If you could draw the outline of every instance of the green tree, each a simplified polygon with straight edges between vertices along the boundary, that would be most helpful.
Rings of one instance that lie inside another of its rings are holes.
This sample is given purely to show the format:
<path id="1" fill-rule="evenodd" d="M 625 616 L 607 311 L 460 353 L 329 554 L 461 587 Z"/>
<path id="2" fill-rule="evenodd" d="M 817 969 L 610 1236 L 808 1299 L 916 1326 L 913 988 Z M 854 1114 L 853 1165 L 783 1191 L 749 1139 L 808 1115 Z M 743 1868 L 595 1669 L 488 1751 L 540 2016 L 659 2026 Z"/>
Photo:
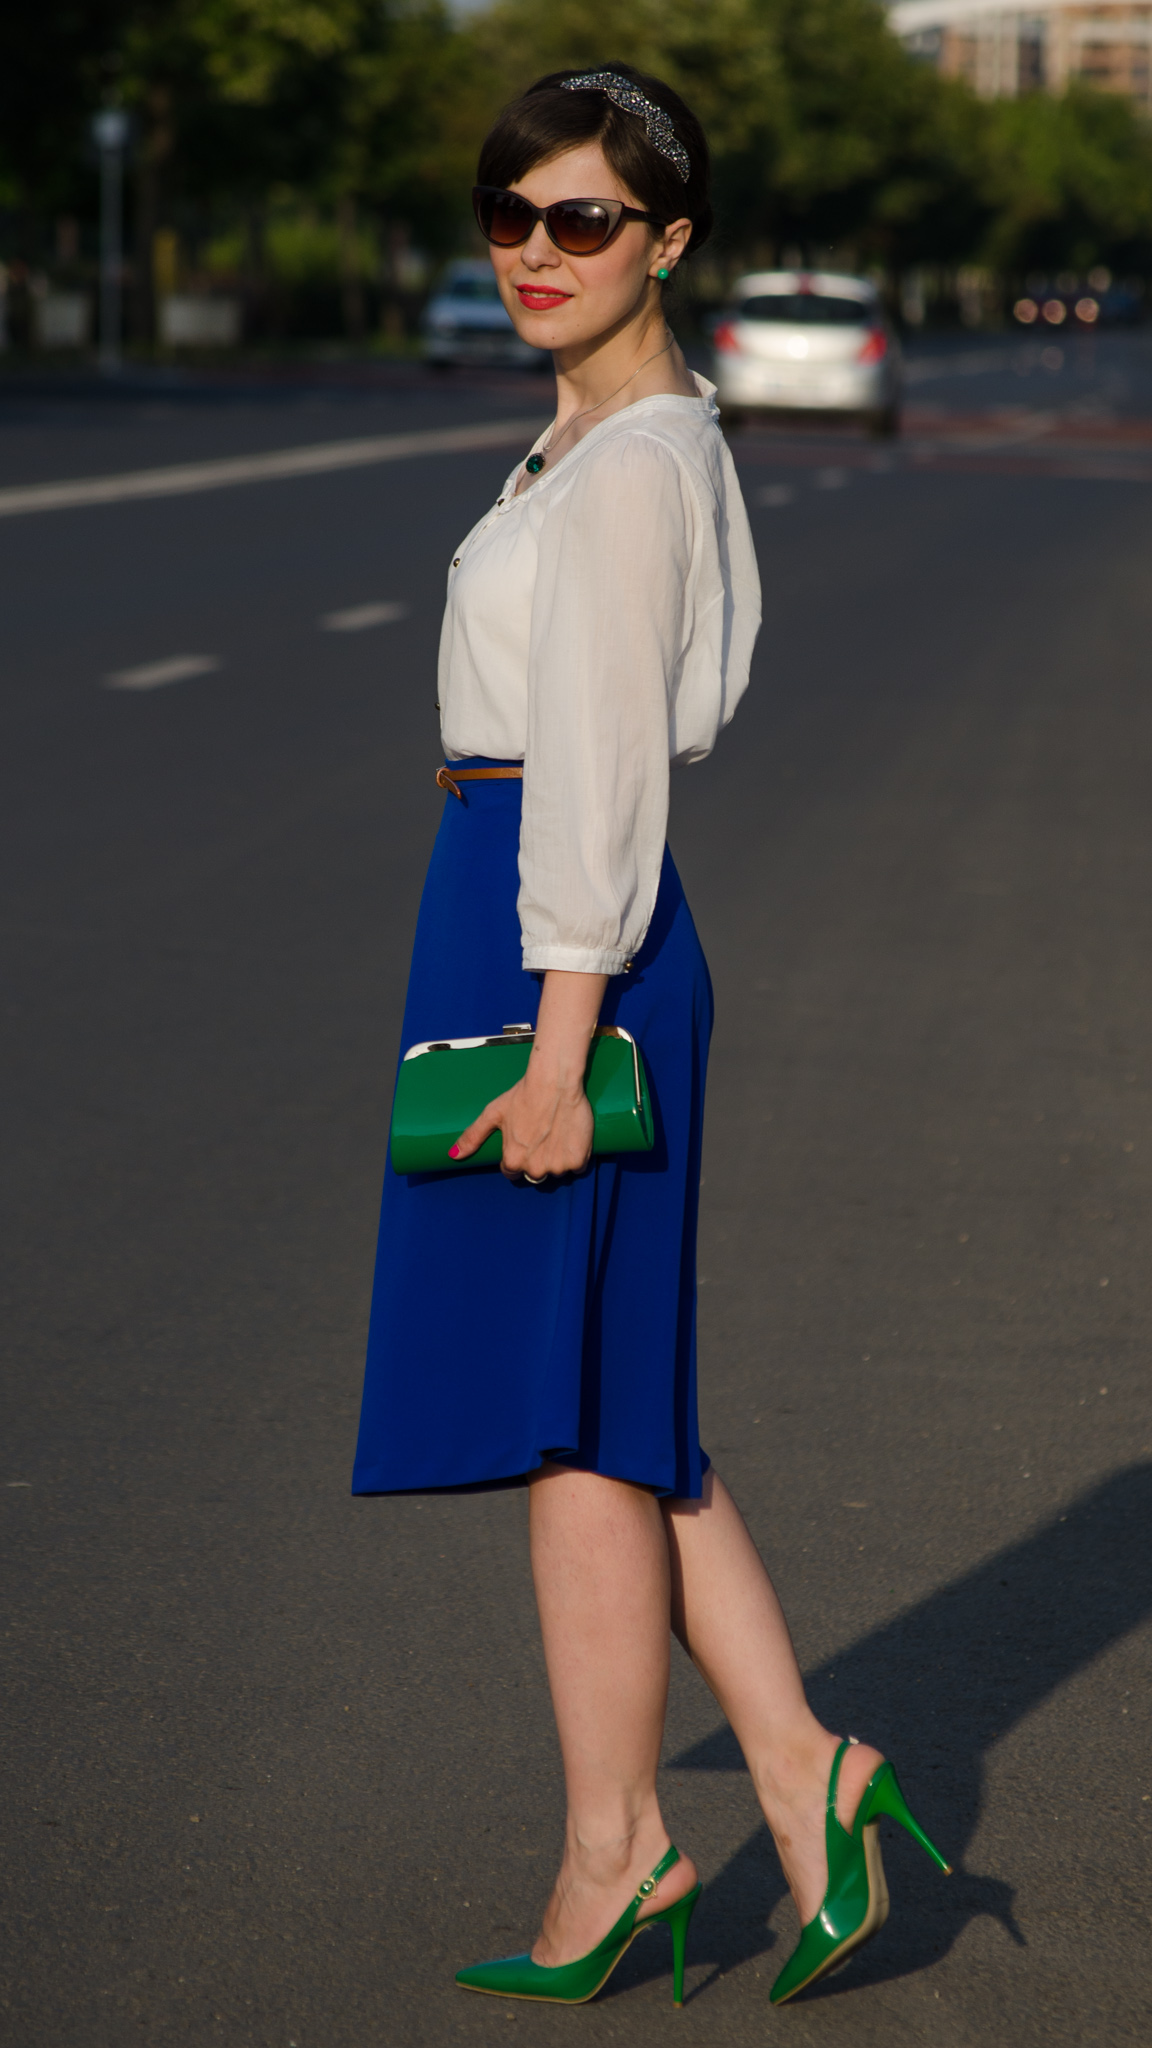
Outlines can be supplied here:
<path id="1" fill-rule="evenodd" d="M 51 0 L 41 9 L 12 7 L 0 19 L 0 206 L 19 219 L 22 239 L 42 242 L 52 213 L 73 210 L 94 218 L 96 181 L 86 138 L 91 114 L 110 96 L 120 99 L 134 116 L 131 160 L 136 332 L 141 340 L 152 332 L 151 251 L 158 226 L 246 217 L 252 260 L 259 266 L 260 223 L 273 192 L 299 194 L 335 212 L 346 257 L 345 302 L 351 326 L 362 325 L 356 212 L 365 211 L 391 233 L 413 231 L 430 246 L 447 245 L 458 231 L 471 170 L 472 135 L 484 117 L 456 115 L 471 93 L 467 47 L 444 0 L 86 0 Z"/>
<path id="2" fill-rule="evenodd" d="M 984 227 L 988 213 L 982 197 L 982 108 L 964 88 L 947 84 L 910 58 L 890 32 L 877 0 L 618 0 L 606 25 L 603 9 L 585 0 L 497 0 L 471 30 L 480 60 L 508 96 L 548 69 L 622 59 L 666 77 L 690 100 L 703 121 L 714 149 L 720 249 L 748 258 L 797 243 L 813 257 L 829 246 L 854 245 L 861 253 L 900 263 L 918 257 L 925 238 L 944 256 L 963 249 Z"/>
<path id="3" fill-rule="evenodd" d="M 1005 271 L 1073 269 L 1082 272 L 1098 260 L 1146 270 L 1152 253 L 1152 129 L 1128 101 L 1077 83 L 1059 98 L 1038 94 L 1013 102 L 1000 102 L 993 111 L 992 145 L 995 210 L 985 240 L 988 261 Z"/>
<path id="4" fill-rule="evenodd" d="M 409 235 L 431 250 L 447 250 L 465 229 L 477 145 L 500 104 L 547 70 L 625 60 L 669 78 L 697 108 L 714 146 L 719 225 L 713 252 L 728 269 L 799 247 L 808 260 L 878 261 L 894 272 L 912 264 L 979 259 L 1002 269 L 1083 267 L 1098 259 L 1137 269 L 1152 265 L 1152 130 L 1126 101 L 1078 86 L 1064 96 L 988 104 L 911 59 L 890 32 L 879 0 L 617 0 L 607 16 L 600 0 L 499 0 L 461 23 L 446 0 L 50 0 L 0 11 L 0 255 L 42 254 L 53 215 L 95 216 L 96 181 L 87 130 L 93 111 L 114 96 L 133 112 L 132 203 L 137 337 L 152 336 L 152 254 L 159 226 L 179 227 L 193 243 L 225 227 L 250 277 L 260 275 L 265 225 L 273 206 L 311 207 L 323 233 L 339 232 L 346 327 L 365 327 L 365 250 L 401 251 Z"/>
<path id="5" fill-rule="evenodd" d="M 13 231 L 19 239 L 55 214 L 81 210 L 90 203 L 94 183 L 87 141 L 89 117 L 115 82 L 115 50 L 124 8 L 121 0 L 50 0 L 43 6 L 12 6 L 0 11 L 0 206 L 17 225 Z"/>
<path id="6" fill-rule="evenodd" d="M 263 219 L 271 192 L 301 193 L 334 211 L 340 226 L 346 324 L 354 334 L 364 329 L 358 212 L 364 208 L 434 241 L 451 237 L 457 213 L 453 168 L 440 147 L 436 97 L 450 97 L 461 48 L 443 0 L 155 0 L 137 6 L 124 42 L 125 97 L 140 110 L 138 234 L 142 296 L 147 292 L 146 253 L 165 207 L 181 201 L 205 210 L 241 209 L 249 220 L 250 266 L 260 269 Z"/>

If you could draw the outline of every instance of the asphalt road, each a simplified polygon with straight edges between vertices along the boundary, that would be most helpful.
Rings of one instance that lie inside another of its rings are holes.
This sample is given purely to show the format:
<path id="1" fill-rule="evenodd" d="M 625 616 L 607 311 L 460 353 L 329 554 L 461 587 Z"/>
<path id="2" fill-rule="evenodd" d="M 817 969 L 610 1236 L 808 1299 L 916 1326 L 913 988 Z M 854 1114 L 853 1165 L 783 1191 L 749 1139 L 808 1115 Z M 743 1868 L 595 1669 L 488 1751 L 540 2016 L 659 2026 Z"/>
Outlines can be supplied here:
<path id="1" fill-rule="evenodd" d="M 4 1462 L 3 2033 L 17 2048 L 122 2048 L 127 2041 L 324 2048 L 506 2041 L 751 2044 L 1144 2044 L 1152 2027 L 1148 1670 L 1152 1592 L 1149 1222 L 1151 1209 L 1152 338 L 1133 334 L 1069 344 L 942 343 L 914 358 L 908 439 L 892 450 L 848 434 L 746 432 L 735 442 L 760 547 L 767 606 L 753 689 L 712 761 L 676 779 L 672 836 L 718 987 L 700 1253 L 703 1438 L 745 1509 L 783 1594 L 819 1712 L 891 1753 L 914 1806 L 958 1867 L 950 1880 L 894 1839 L 889 1927 L 840 1976 L 775 2016 L 766 1997 L 795 1925 L 741 1762 L 702 1684 L 677 1656 L 663 1781 L 669 1823 L 708 1880 L 690 1941 L 689 2004 L 675 2016 L 663 1936 L 636 1946 L 597 2003 L 577 2014 L 461 1996 L 453 1969 L 530 1936 L 559 1846 L 562 1792 L 525 1557 L 523 1496 L 353 1502 L 348 1495 L 380 1177 L 410 933 L 438 809 L 434 663 L 444 571 L 454 543 L 492 496 L 515 452 L 448 453 L 330 475 L 0 521 L 4 882 Z M 0 395 L 0 484 L 18 483 L 540 413 L 547 394 L 532 378 L 431 382 L 413 373 L 339 382 L 12 386 Z M 203 665 L 163 688 L 106 685 L 179 656 Z M 469 1329 L 446 1245 L 440 1314 Z M 392 609 L 356 630 L 318 622 L 371 604 Z"/>

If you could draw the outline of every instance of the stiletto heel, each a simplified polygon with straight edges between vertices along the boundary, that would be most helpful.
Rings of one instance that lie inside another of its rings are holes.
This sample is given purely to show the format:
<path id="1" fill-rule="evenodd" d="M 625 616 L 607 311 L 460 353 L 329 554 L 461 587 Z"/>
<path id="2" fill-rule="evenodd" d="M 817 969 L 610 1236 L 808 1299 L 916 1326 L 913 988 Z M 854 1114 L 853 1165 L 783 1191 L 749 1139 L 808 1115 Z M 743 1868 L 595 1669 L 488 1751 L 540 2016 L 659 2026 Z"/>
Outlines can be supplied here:
<path id="1" fill-rule="evenodd" d="M 673 1941 L 673 2001 L 676 2006 L 682 2006 L 687 1933 L 702 1887 L 698 1884 L 694 1889 L 661 1913 L 653 1915 L 638 1928 L 637 1933 L 657 1920 L 662 1920 L 669 1926 Z"/>
<path id="2" fill-rule="evenodd" d="M 893 1766 L 886 1761 L 871 1780 L 865 1796 L 871 1793 L 870 1818 L 883 1814 L 899 1823 L 925 1851 L 944 1874 L 952 1874 L 952 1869 L 913 1816 L 904 1799 Z"/>
<path id="3" fill-rule="evenodd" d="M 667 1872 L 680 1860 L 679 1851 L 673 1845 L 638 1889 L 636 1895 L 604 1939 L 586 1955 L 560 1967 L 538 1966 L 528 1953 L 474 1965 L 458 1972 L 455 1981 L 460 1987 L 497 1996 L 549 2002 L 582 2003 L 595 1996 L 634 1939 L 655 1924 L 666 1923 L 673 1936 L 673 2003 L 682 2005 L 687 1930 L 702 1888 L 699 1884 L 675 1903 L 638 1921 L 639 1909 L 652 1897 Z"/>
<path id="4" fill-rule="evenodd" d="M 879 1818 L 889 1817 L 905 1828 L 946 1875 L 952 1869 L 911 1814 L 901 1791 L 891 1762 L 883 1761 L 863 1791 L 851 1831 L 843 1829 L 836 1812 L 836 1795 L 842 1759 L 849 1745 L 846 1741 L 837 1750 L 830 1773 L 826 1811 L 828 1887 L 818 1914 L 803 1927 L 798 1944 L 774 1983 L 769 1998 L 773 2004 L 782 2003 L 836 1967 L 880 1929 L 888 1916 L 889 1900 L 879 1845 Z"/>

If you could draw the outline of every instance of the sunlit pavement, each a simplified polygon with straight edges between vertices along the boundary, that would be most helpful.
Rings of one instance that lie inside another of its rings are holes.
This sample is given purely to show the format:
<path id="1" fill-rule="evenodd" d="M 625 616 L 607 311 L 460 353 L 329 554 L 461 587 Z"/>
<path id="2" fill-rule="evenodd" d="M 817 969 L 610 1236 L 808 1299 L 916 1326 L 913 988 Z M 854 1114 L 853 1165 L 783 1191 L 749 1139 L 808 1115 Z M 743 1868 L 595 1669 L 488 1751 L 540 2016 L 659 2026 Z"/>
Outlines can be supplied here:
<path id="1" fill-rule="evenodd" d="M 847 468 L 883 472 L 913 467 L 991 474 L 1035 474 L 1100 481 L 1152 482 L 1152 348 L 1143 335 L 1072 336 L 1063 346 L 1015 340 L 950 352 L 909 350 L 901 436 L 883 444 L 870 443 L 863 432 L 812 421 L 787 420 L 748 428 L 738 438 L 745 462 L 826 467 L 833 439 L 838 443 L 836 459 Z"/>
<path id="2" fill-rule="evenodd" d="M 836 460 L 849 468 L 881 474 L 914 467 L 978 474 L 1034 474 L 1091 481 L 1146 483 L 1152 481 L 1152 419 L 1118 419 L 1092 413 L 1003 406 L 979 412 L 910 403 L 905 407 L 902 437 L 880 447 L 834 426 L 798 431 L 795 425 L 742 429 L 738 443 L 742 460 L 749 465 L 779 464 L 826 468 L 835 441 Z"/>
<path id="3" fill-rule="evenodd" d="M 677 1658 L 663 1782 L 670 1827 L 708 1880 L 689 1946 L 689 2004 L 674 2015 L 662 1936 L 637 1945 L 600 2000 L 577 2014 L 461 1997 L 452 1970 L 530 1936 L 560 1839 L 561 1791 L 523 1548 L 523 1497 L 351 1502 L 347 1490 L 388 1107 L 411 925 L 438 811 L 434 662 L 446 563 L 517 454 L 503 445 L 2 520 L 6 1370 L 0 1383 L 5 1574 L 4 2036 L 28 2048 L 152 2041 L 332 2048 L 508 2039 L 757 2044 L 1144 2044 L 1148 2029 L 1152 1415 L 1149 1391 L 1152 642 L 1152 336 L 1132 332 L 1043 344 L 1009 335 L 912 350 L 905 434 L 894 444 L 795 423 L 733 434 L 765 577 L 765 621 L 752 692 L 712 762 L 675 778 L 672 837 L 718 989 L 700 1250 L 703 1433 L 776 1572 L 820 1713 L 892 1753 L 911 1801 L 958 1868 L 943 1880 L 902 1840 L 887 1849 L 893 1918 L 844 1973 L 778 2015 L 766 1998 L 795 1926 L 741 1763 L 703 1686 Z M 548 391 L 538 378 L 432 380 L 404 373 L 0 387 L 0 491 L 330 443 L 543 417 Z M 469 1336 L 448 1244 L 437 1314 Z"/>

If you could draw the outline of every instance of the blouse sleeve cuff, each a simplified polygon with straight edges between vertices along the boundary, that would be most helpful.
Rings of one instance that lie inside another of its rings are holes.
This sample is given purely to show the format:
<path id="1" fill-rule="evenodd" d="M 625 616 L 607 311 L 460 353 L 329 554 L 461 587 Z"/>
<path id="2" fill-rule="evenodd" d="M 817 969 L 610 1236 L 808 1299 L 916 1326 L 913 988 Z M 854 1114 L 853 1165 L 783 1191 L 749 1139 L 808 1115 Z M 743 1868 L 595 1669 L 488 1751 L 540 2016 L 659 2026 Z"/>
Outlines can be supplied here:
<path id="1" fill-rule="evenodd" d="M 550 969 L 613 976 L 621 974 L 630 963 L 632 956 L 621 950 L 598 950 L 524 942 L 523 947 L 523 967 L 526 972 L 542 972 Z"/>

